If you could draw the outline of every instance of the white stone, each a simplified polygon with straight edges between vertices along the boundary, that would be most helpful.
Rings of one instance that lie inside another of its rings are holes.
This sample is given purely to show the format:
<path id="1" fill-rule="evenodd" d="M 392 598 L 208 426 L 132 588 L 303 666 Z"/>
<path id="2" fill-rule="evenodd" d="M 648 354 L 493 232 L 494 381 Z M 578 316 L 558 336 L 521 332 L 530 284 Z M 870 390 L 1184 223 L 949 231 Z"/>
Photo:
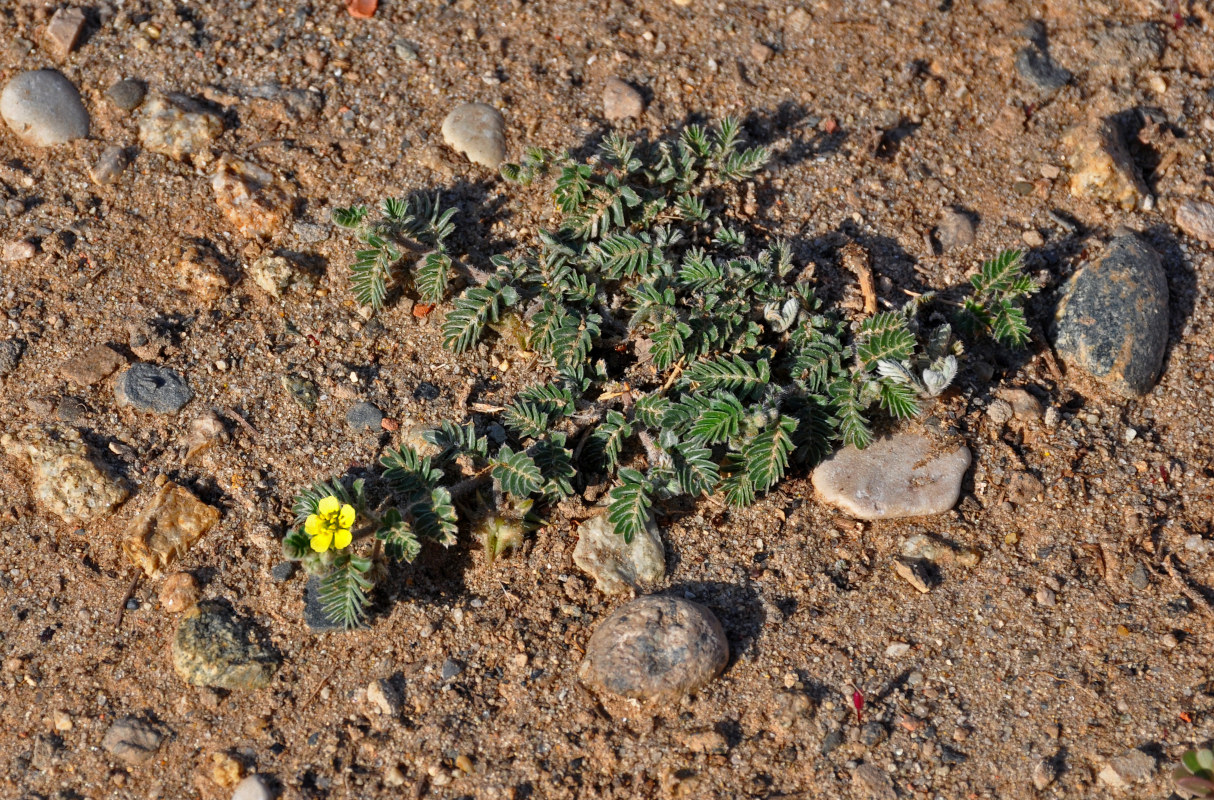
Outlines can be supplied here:
<path id="1" fill-rule="evenodd" d="M 399 691 L 386 680 L 382 679 L 375 679 L 367 686 L 366 695 L 368 702 L 374 706 L 380 715 L 391 717 L 397 716 L 400 712 L 402 699 Z"/>
<path id="2" fill-rule="evenodd" d="M 89 135 L 90 117 L 75 86 L 59 72 L 52 70 L 37 70 L 20 73 L 10 80 L 0 95 L 0 114 L 12 131 L 27 144 L 43 147 L 57 145 Z"/>
<path id="3" fill-rule="evenodd" d="M 501 113 L 490 105 L 479 103 L 465 103 L 452 110 L 443 121 L 441 130 L 444 141 L 456 151 L 468 157 L 472 162 L 495 169 L 506 159 L 505 123 Z"/>
<path id="4" fill-rule="evenodd" d="M 643 590 L 655 584 L 665 576 L 664 549 L 659 531 L 651 516 L 643 530 L 637 533 L 629 544 L 615 532 L 605 513 L 584 522 L 578 529 L 578 541 L 572 556 L 576 565 L 596 579 L 596 588 L 607 594 L 628 594 L 634 590 Z"/>
<path id="5" fill-rule="evenodd" d="M 273 795 L 270 789 L 259 775 L 254 774 L 246 777 L 237 784 L 232 796 L 232 800 L 272 800 Z"/>
<path id="6" fill-rule="evenodd" d="M 819 499 L 856 519 L 873 520 L 936 515 L 949 511 L 957 501 L 962 479 L 971 462 L 969 449 L 960 445 L 937 446 L 920 434 L 901 433 L 877 440 L 863 451 L 850 446 L 841 450 L 819 465 L 812 473 L 812 482 Z"/>
<path id="7" fill-rule="evenodd" d="M 1130 750 L 1121 755 L 1110 759 L 1108 763 L 1098 776 L 1100 781 L 1113 789 L 1124 790 L 1135 784 L 1146 782 L 1155 774 L 1156 762 L 1154 758 L 1139 750 Z"/>

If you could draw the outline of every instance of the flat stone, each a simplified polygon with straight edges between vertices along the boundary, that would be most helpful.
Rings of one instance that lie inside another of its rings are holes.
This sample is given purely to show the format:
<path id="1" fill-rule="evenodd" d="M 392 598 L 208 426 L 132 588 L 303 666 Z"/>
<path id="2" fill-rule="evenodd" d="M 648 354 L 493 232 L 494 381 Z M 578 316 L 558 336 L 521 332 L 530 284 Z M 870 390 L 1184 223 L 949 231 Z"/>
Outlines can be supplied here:
<path id="1" fill-rule="evenodd" d="M 360 402 L 349 409 L 346 415 L 346 423 L 356 430 L 366 430 L 379 431 L 384 417 L 383 412 L 373 404 L 365 402 Z"/>
<path id="2" fill-rule="evenodd" d="M 441 131 L 445 143 L 475 163 L 495 170 L 506 158 L 505 122 L 500 112 L 492 106 L 482 103 L 465 103 L 452 110 L 443 121 Z"/>
<path id="3" fill-rule="evenodd" d="M 1056 64 L 1049 53 L 1045 27 L 1042 23 L 1034 20 L 1027 24 L 1024 33 L 1029 43 L 1017 52 L 1015 64 L 1018 73 L 1031 84 L 1047 94 L 1055 92 L 1071 81 L 1072 73 Z"/>
<path id="4" fill-rule="evenodd" d="M 1175 217 L 1178 227 L 1186 234 L 1208 244 L 1214 244 L 1214 205 L 1204 201 L 1188 200 L 1178 206 Z"/>
<path id="5" fill-rule="evenodd" d="M 125 169 L 128 164 L 128 159 L 125 151 L 122 147 L 115 145 L 110 145 L 102 152 L 95 163 L 90 167 L 89 174 L 92 181 L 99 185 L 108 185 L 114 183 Z"/>
<path id="6" fill-rule="evenodd" d="M 1156 760 L 1151 756 L 1139 750 L 1134 749 L 1111 759 L 1098 775 L 1100 781 L 1111 788 L 1118 790 L 1125 790 L 1136 784 L 1145 783 L 1153 777 L 1156 770 Z"/>
<path id="7" fill-rule="evenodd" d="M 820 464 L 812 473 L 812 483 L 820 499 L 856 519 L 870 520 L 928 516 L 944 513 L 954 506 L 958 499 L 962 479 L 971 462 L 970 450 L 962 445 L 950 445 L 938 449 L 924 436 L 912 433 L 901 433 L 879 439 L 862 451 L 850 446 L 839 451 Z"/>
<path id="8" fill-rule="evenodd" d="M 1147 21 L 1133 24 L 1106 23 L 1104 28 L 1098 31 L 1093 38 L 1091 52 L 1098 67 L 1123 74 L 1133 74 L 1146 67 L 1152 66 L 1162 58 L 1166 43 L 1164 33 L 1156 23 Z"/>
<path id="9" fill-rule="evenodd" d="M 1141 591 L 1146 590 L 1150 584 L 1150 580 L 1149 575 L 1145 567 L 1141 562 L 1137 562 L 1134 567 L 1130 575 L 1130 583 L 1136 590 Z"/>
<path id="10" fill-rule="evenodd" d="M 5 434 L 0 443 L 9 455 L 28 461 L 32 472 L 33 496 L 40 505 L 72 526 L 86 525 L 104 517 L 128 497 L 128 489 L 103 466 L 97 463 L 76 429 L 44 426 L 28 426 L 14 434 Z"/>
<path id="11" fill-rule="evenodd" d="M 185 681 L 193 685 L 235 690 L 264 688 L 269 684 L 280 664 L 278 656 L 256 640 L 260 638 L 249 622 L 239 617 L 226 604 L 207 601 L 195 606 L 182 620 L 172 641 L 172 658 L 175 671 Z"/>
<path id="12" fill-rule="evenodd" d="M 896 800 L 897 796 L 894 788 L 892 779 L 887 771 L 869 763 L 864 763 L 856 767 L 852 774 L 852 784 L 863 796 L 879 800 Z"/>
<path id="13" fill-rule="evenodd" d="M 640 117 L 644 113 L 645 106 L 643 97 L 637 89 L 628 83 L 616 77 L 607 79 L 603 92 L 603 105 L 605 118 L 612 122 L 616 122 Z"/>
<path id="14" fill-rule="evenodd" d="M 639 699 L 659 699 L 672 698 L 697 690 L 719 675 L 728 662 L 728 642 L 718 620 L 707 608 L 682 598 L 665 596 L 645 596 L 620 608 L 598 626 L 587 645 L 585 658 L 579 669 L 579 677 L 584 683 L 624 697 Z"/>
<path id="15" fill-rule="evenodd" d="M 216 203 L 239 232 L 245 236 L 267 238 L 279 229 L 291 215 L 295 200 L 280 181 L 271 173 L 251 162 L 224 154 L 218 161 L 212 182 Z"/>
<path id="16" fill-rule="evenodd" d="M 270 788 L 261 776 L 254 774 L 245 777 L 236 785 L 231 800 L 272 800 L 273 794 Z"/>
<path id="17" fill-rule="evenodd" d="M 1016 388 L 1002 388 L 995 392 L 996 396 L 1011 406 L 1015 419 L 1023 421 L 1035 421 L 1041 419 L 1043 412 L 1042 404 L 1036 397 L 1024 389 Z"/>
<path id="18" fill-rule="evenodd" d="M 81 423 L 90 411 L 87 406 L 81 399 L 71 396 L 67 396 L 62 399 L 56 408 L 55 412 L 58 419 L 63 422 L 73 425 L 77 425 Z"/>
<path id="19" fill-rule="evenodd" d="M 947 252 L 965 247 L 973 243 L 975 238 L 974 223 L 968 214 L 950 209 L 942 213 L 937 226 L 937 237 L 943 250 Z"/>
<path id="20" fill-rule="evenodd" d="M 211 161 L 210 146 L 223 132 L 223 121 L 216 115 L 203 109 L 195 102 L 183 97 L 169 98 L 158 94 L 146 102 L 138 126 L 140 143 L 148 151 L 166 156 L 174 160 L 190 162 L 197 166 L 203 166 Z"/>
<path id="21" fill-rule="evenodd" d="M 105 94 L 107 99 L 115 106 L 122 110 L 131 111 L 138 107 L 143 101 L 146 95 L 146 87 L 142 81 L 128 78 L 116 82 L 107 89 Z"/>
<path id="22" fill-rule="evenodd" d="M 304 617 L 307 627 L 314 632 L 342 631 L 346 630 L 342 623 L 334 621 L 328 617 L 320 600 L 321 577 L 314 575 L 310 575 L 305 586 L 304 600 L 305 598 Z"/>
<path id="23" fill-rule="evenodd" d="M 10 338 L 0 341 L 0 378 L 6 377 L 16 369 L 25 351 L 25 341 L 15 338 Z"/>
<path id="24" fill-rule="evenodd" d="M 664 578 L 666 573 L 664 548 L 658 527 L 650 516 L 643 530 L 637 533 L 629 544 L 617 533 L 605 514 L 601 514 L 579 525 L 577 542 L 573 555 L 574 564 L 595 579 L 597 589 L 607 594 L 626 594 L 651 588 Z"/>
<path id="25" fill-rule="evenodd" d="M 131 523 L 121 547 L 129 559 L 150 577 L 155 576 L 185 554 L 194 543 L 220 519 L 219 510 L 198 500 L 190 491 L 170 481 L 160 488 L 147 509 Z"/>
<path id="26" fill-rule="evenodd" d="M 1068 131 L 1061 140 L 1071 168 L 1069 191 L 1075 197 L 1111 203 L 1125 210 L 1134 210 L 1149 197 L 1149 192 L 1130 154 L 1122 130 L 1113 120 L 1095 118 Z"/>
<path id="27" fill-rule="evenodd" d="M 270 572 L 272 579 L 276 582 L 284 582 L 290 579 L 295 574 L 297 567 L 296 563 L 291 561 L 282 561 L 271 567 Z"/>
<path id="28" fill-rule="evenodd" d="M 1085 371 L 1124 396 L 1142 396 L 1153 387 L 1161 371 L 1169 330 L 1169 292 L 1162 265 L 1156 252 L 1135 234 L 1127 233 L 1113 239 L 1096 263 L 1089 263 L 1076 272 L 1063 288 L 1055 318 L 1055 347 L 1064 361 Z"/>
<path id="29" fill-rule="evenodd" d="M 47 27 L 45 35 L 48 48 L 54 56 L 61 59 L 66 58 L 75 47 L 83 30 L 86 21 L 84 13 L 79 9 L 67 7 L 58 9 L 53 15 Z"/>
<path id="30" fill-rule="evenodd" d="M 0 114 L 13 132 L 27 144 L 42 147 L 52 146 L 89 136 L 90 117 L 75 86 L 59 72 L 52 70 L 37 70 L 19 73 L 8 82 L 0 96 Z"/>
<path id="31" fill-rule="evenodd" d="M 115 384 L 115 393 L 119 405 L 130 405 L 140 410 L 161 414 L 175 413 L 193 398 L 193 393 L 182 377 L 174 370 L 148 363 L 136 363 L 120 375 Z"/>
<path id="32" fill-rule="evenodd" d="M 140 719 L 133 717 L 126 717 L 117 720 L 109 727 L 101 742 L 102 748 L 120 760 L 131 765 L 144 764 L 155 756 L 164 737 L 156 727 Z"/>
<path id="33" fill-rule="evenodd" d="M 108 346 L 98 345 L 65 362 L 60 369 L 60 376 L 80 386 L 90 386 L 105 379 L 126 363 L 126 358 Z"/>

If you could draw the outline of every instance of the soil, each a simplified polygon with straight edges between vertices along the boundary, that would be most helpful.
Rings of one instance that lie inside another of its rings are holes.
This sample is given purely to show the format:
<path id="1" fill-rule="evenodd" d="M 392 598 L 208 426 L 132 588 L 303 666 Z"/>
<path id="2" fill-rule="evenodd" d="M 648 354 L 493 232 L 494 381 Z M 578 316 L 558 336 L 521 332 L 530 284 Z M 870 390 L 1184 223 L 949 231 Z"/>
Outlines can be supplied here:
<path id="1" fill-rule="evenodd" d="M 34 259 L 0 264 L 4 334 L 27 342 L 24 358 L 0 386 L 4 428 L 26 421 L 74 425 L 136 491 L 109 519 L 75 530 L 35 505 L 23 466 L 0 461 L 0 683 L 0 795 L 24 798 L 229 797 L 213 756 L 223 752 L 290 798 L 830 797 L 997 798 L 1031 793 L 1033 769 L 1057 777 L 1041 796 L 1100 797 L 1111 791 L 1096 778 L 1109 759 L 1137 747 L 1156 759 L 1156 771 L 1122 796 L 1166 797 L 1181 752 L 1214 736 L 1211 387 L 1214 367 L 1211 249 L 1176 230 L 1173 209 L 1186 198 L 1212 200 L 1214 20 L 1206 4 L 1168 2 L 726 2 L 384 1 L 371 19 L 353 19 L 340 2 L 173 4 L 139 0 L 89 4 L 82 41 L 61 61 L 41 43 L 54 5 L 23 1 L 0 7 L 0 80 L 26 69 L 57 67 L 79 87 L 93 119 L 90 138 L 41 151 L 0 130 L 1 243 L 37 242 Z M 622 129 L 650 138 L 732 113 L 776 156 L 739 213 L 760 229 L 790 239 L 799 265 L 813 265 L 825 298 L 859 307 L 859 292 L 838 251 L 852 240 L 869 250 L 881 300 L 901 304 L 906 292 L 955 286 L 984 258 L 1040 234 L 1027 263 L 1050 286 L 1029 308 L 1036 330 L 1047 331 L 1053 290 L 1122 225 L 1141 231 L 1162 255 L 1171 290 L 1171 331 L 1163 376 L 1147 397 L 1125 401 L 1060 364 L 1043 342 L 1023 353 L 975 347 L 953 392 L 927 422 L 962 434 L 976 457 L 955 510 L 937 518 L 858 524 L 815 502 L 805 473 L 740 513 L 712 501 L 662 511 L 669 575 L 661 590 L 693 597 L 719 615 L 733 651 L 725 674 L 695 695 L 653 706 L 593 695 L 575 672 L 593 627 L 618 606 L 572 564 L 576 515 L 558 514 L 517 553 L 488 565 L 475 543 L 428 549 L 381 588 L 371 626 L 351 633 L 313 634 L 303 622 L 304 575 L 275 579 L 292 493 L 313 480 L 369 466 L 401 433 L 352 431 L 343 417 L 358 400 L 372 401 L 400 425 L 481 417 L 470 404 L 499 402 L 542 375 L 498 339 L 461 358 L 441 349 L 442 307 L 418 317 L 407 295 L 371 320 L 359 313 L 345 282 L 354 243 L 327 222 L 331 207 L 436 189 L 459 208 L 459 243 L 475 264 L 528 240 L 554 217 L 543 187 L 520 188 L 450 152 L 438 135 L 444 115 L 460 101 L 486 101 L 504 110 L 512 159 L 530 144 L 586 152 L 603 133 L 602 88 L 615 75 L 642 89 L 648 110 Z M 165 475 L 190 488 L 224 515 L 179 564 L 198 578 L 204 598 L 226 600 L 264 629 L 284 662 L 269 688 L 242 694 L 188 687 L 173 672 L 169 648 L 179 617 L 158 607 L 159 580 L 138 582 L 117 544 Z M 285 181 L 297 199 L 291 218 L 267 241 L 242 237 L 215 203 L 210 171 L 138 149 L 137 118 L 104 98 L 105 89 L 127 76 L 198 100 L 225 121 L 212 152 L 241 155 Z M 1133 152 L 1156 199 L 1152 210 L 1126 212 L 1070 196 L 1061 135 L 1096 109 L 1158 134 Z M 102 342 L 131 357 L 129 324 L 146 322 L 166 336 L 158 361 L 185 376 L 196 396 L 178 415 L 153 416 L 116 404 L 112 378 L 83 389 L 59 377 L 63 363 Z M 1014 67 L 1026 19 L 1044 22 L 1051 57 L 1075 76 L 1052 96 L 1030 86 Z M 128 766 L 99 746 L 113 720 L 133 714 L 168 733 L 151 761 Z M 178 262 L 190 246 L 211 251 L 234 286 L 209 303 L 178 289 Z M 1107 26 L 1146 22 L 1163 34 L 1163 56 L 1145 64 L 1096 46 Z M 243 275 L 257 257 L 282 254 L 320 279 L 274 299 Z M 918 592 L 892 569 L 907 539 L 922 534 L 943 549 L 930 592 Z M 1026 388 L 1051 415 L 997 425 L 982 410 L 1006 387 Z M 943 212 L 957 208 L 978 222 L 974 244 L 944 253 L 932 234 Z M 231 439 L 186 460 L 189 423 L 215 408 Z M 91 184 L 88 170 L 111 144 L 135 156 L 112 186 Z M 365 688 L 381 677 L 404 693 L 399 719 L 380 717 Z M 265 85 L 319 92 L 315 114 L 275 99 Z M 320 397 L 309 412 L 282 388 L 288 375 L 315 381 Z M 443 679 L 448 658 L 463 670 Z"/>

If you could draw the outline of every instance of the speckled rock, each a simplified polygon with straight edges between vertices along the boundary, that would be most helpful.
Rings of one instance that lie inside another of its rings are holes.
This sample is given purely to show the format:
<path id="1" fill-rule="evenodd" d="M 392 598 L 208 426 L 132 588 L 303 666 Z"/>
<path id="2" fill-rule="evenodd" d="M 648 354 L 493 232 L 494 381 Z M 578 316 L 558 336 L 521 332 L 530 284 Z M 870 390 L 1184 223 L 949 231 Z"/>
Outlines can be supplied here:
<path id="1" fill-rule="evenodd" d="M 873 520 L 936 515 L 949 511 L 957 501 L 962 479 L 971 462 L 970 450 L 960 445 L 937 447 L 927 437 L 912 433 L 901 433 L 876 440 L 863 451 L 850 446 L 839 451 L 820 464 L 812 473 L 812 483 L 819 498 L 856 519 Z"/>
<path id="2" fill-rule="evenodd" d="M 1161 369 L 1169 331 L 1168 288 L 1163 268 L 1156 252 L 1136 235 L 1128 233 L 1113 239 L 1097 262 L 1087 264 L 1074 274 L 1064 287 L 1055 318 L 1055 346 L 1060 356 L 1068 363 L 1084 370 L 1125 396 L 1141 396 L 1153 388 Z"/>
<path id="3" fill-rule="evenodd" d="M 200 597 L 200 589 L 196 578 L 188 572 L 178 572 L 167 577 L 162 585 L 158 594 L 158 598 L 161 608 L 170 613 L 181 613 L 196 605 Z"/>
<path id="4" fill-rule="evenodd" d="M 105 94 L 107 99 L 118 108 L 125 111 L 132 111 L 142 103 L 146 95 L 146 88 L 142 81 L 127 78 L 116 82 L 107 89 Z"/>
<path id="5" fill-rule="evenodd" d="M 639 699 L 661 699 L 672 698 L 698 689 L 720 674 L 728 662 L 728 642 L 718 620 L 709 610 L 698 604 L 678 597 L 646 596 L 633 601 L 619 609 L 598 626 L 587 645 L 585 658 L 579 669 L 579 677 L 584 683 L 624 697 Z"/>
<path id="6" fill-rule="evenodd" d="M 108 729 L 101 742 L 102 748 L 120 760 L 131 765 L 144 764 L 155 756 L 164 737 L 156 727 L 143 720 L 132 717 L 125 717 L 116 720 Z"/>
<path id="7" fill-rule="evenodd" d="M 248 622 L 236 616 L 233 610 L 225 604 L 208 601 L 199 604 L 182 619 L 172 642 L 172 658 L 175 671 L 188 684 L 234 690 L 263 688 L 269 684 L 279 666 L 279 657 L 259 643 L 257 634 Z"/>
<path id="8" fill-rule="evenodd" d="M 948 252 L 971 245 L 975 238 L 974 224 L 969 215 L 953 209 L 942 212 L 937 228 L 937 236 L 943 251 Z"/>
<path id="9" fill-rule="evenodd" d="M 237 230 L 244 236 L 267 238 L 284 225 L 292 213 L 294 199 L 281 182 L 266 170 L 251 162 L 224 154 L 217 164 L 212 184 L 217 204 Z"/>
<path id="10" fill-rule="evenodd" d="M 1124 791 L 1135 785 L 1145 783 L 1152 778 L 1156 770 L 1157 763 L 1154 757 L 1140 750 L 1134 749 L 1110 759 L 1098 775 L 1100 782 L 1111 788 Z"/>
<path id="11" fill-rule="evenodd" d="M 26 144 L 43 147 L 57 145 L 89 135 L 90 117 L 75 86 L 62 74 L 53 70 L 36 70 L 19 73 L 8 82 L 0 96 L 0 114 L 10 129 Z"/>
<path id="12" fill-rule="evenodd" d="M 373 404 L 366 402 L 360 402 L 351 407 L 346 415 L 346 423 L 356 430 L 364 430 L 379 431 L 384 417 L 383 412 Z"/>
<path id="13" fill-rule="evenodd" d="M 228 293 L 230 284 L 219 259 L 212 250 L 188 244 L 184 249 L 177 268 L 176 279 L 177 287 L 205 303 L 215 302 Z"/>
<path id="14" fill-rule="evenodd" d="M 444 141 L 456 151 L 468 157 L 472 162 L 495 169 L 506 159 L 505 123 L 501 113 L 492 106 L 482 103 L 465 103 L 452 110 L 443 121 L 441 130 Z"/>
<path id="15" fill-rule="evenodd" d="M 579 525 L 577 542 L 572 558 L 578 567 L 595 578 L 597 589 L 607 594 L 625 594 L 650 588 L 665 577 L 665 554 L 659 530 L 651 517 L 647 520 L 647 526 L 628 543 L 616 533 L 606 514 L 601 514 Z"/>
<path id="16" fill-rule="evenodd" d="M 109 376 L 126 363 L 126 358 L 106 345 L 97 345 L 70 359 L 60 367 L 60 376 L 80 386 L 89 386 L 99 382 Z"/>
<path id="17" fill-rule="evenodd" d="M 1113 120 L 1096 118 L 1067 132 L 1062 141 L 1071 169 L 1070 192 L 1075 197 L 1111 203 L 1125 210 L 1133 210 L 1150 198 L 1149 191 L 1129 153 L 1122 131 Z"/>
<path id="18" fill-rule="evenodd" d="M 281 256 L 265 255 L 255 261 L 248 269 L 249 276 L 255 284 L 273 297 L 278 298 L 291 289 L 310 290 L 315 287 L 315 278 L 312 274 L 295 268 L 289 260 Z"/>
<path id="19" fill-rule="evenodd" d="M 1184 233 L 1208 244 L 1214 244 L 1214 205 L 1203 201 L 1188 200 L 1180 204 L 1176 211 L 1175 217 L 1177 225 Z"/>
<path id="20" fill-rule="evenodd" d="M 871 798 L 871 800 L 895 800 L 898 796 L 894 788 L 892 779 L 887 771 L 871 763 L 864 763 L 856 767 L 852 774 L 852 782 L 857 791 L 859 797 Z"/>
<path id="21" fill-rule="evenodd" d="M 157 95 L 146 102 L 138 125 L 140 143 L 148 151 L 166 156 L 176 161 L 186 161 L 202 167 L 211 161 L 210 144 L 223 133 L 223 123 L 218 116 L 201 108 L 197 103 L 182 97 L 169 98 Z"/>
<path id="22" fill-rule="evenodd" d="M 0 378 L 6 377 L 16 369 L 25 351 L 25 344 L 23 340 L 15 338 L 11 338 L 0 341 Z"/>
<path id="23" fill-rule="evenodd" d="M 93 459 L 89 449 L 76 429 L 38 426 L 29 426 L 13 434 L 5 434 L 0 441 L 8 455 L 28 461 L 33 474 L 34 498 L 42 507 L 58 516 L 70 525 L 86 525 L 105 516 L 128 497 L 128 489 Z"/>
<path id="24" fill-rule="evenodd" d="M 1134 24 L 1123 24 L 1108 22 L 1093 35 L 1091 52 L 1098 68 L 1126 75 L 1135 73 L 1158 62 L 1163 55 L 1166 44 L 1165 34 L 1155 22 L 1145 21 Z"/>
<path id="25" fill-rule="evenodd" d="M 645 107 L 644 100 L 640 92 L 630 84 L 616 77 L 607 79 L 603 92 L 603 103 L 604 115 L 607 120 L 614 122 L 640 117 Z"/>
<path id="26" fill-rule="evenodd" d="M 115 394 L 119 405 L 132 406 L 140 410 L 161 414 L 175 413 L 193 398 L 193 392 L 179 374 L 171 369 L 148 363 L 136 363 L 119 376 L 115 384 Z"/>
<path id="27" fill-rule="evenodd" d="M 217 509 L 200 501 L 188 490 L 170 481 L 160 488 L 147 509 L 133 521 L 122 544 L 122 549 L 129 559 L 151 578 L 184 555 L 193 544 L 218 521 L 220 514 Z"/>

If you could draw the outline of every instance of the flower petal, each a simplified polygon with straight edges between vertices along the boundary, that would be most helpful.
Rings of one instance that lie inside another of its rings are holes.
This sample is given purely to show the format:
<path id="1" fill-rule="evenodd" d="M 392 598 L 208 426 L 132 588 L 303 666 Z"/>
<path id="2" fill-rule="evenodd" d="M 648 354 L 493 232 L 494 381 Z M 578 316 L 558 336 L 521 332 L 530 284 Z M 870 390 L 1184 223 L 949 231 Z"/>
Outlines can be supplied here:
<path id="1" fill-rule="evenodd" d="M 312 549 L 316 552 L 324 552 L 328 550 L 333 540 L 333 534 L 329 531 L 325 531 L 316 536 L 312 537 L 310 544 Z"/>
<path id="2" fill-rule="evenodd" d="M 316 536 L 321 532 L 322 524 L 322 520 L 317 515 L 313 514 L 307 517 L 304 526 L 305 533 L 310 537 Z"/>
<path id="3" fill-rule="evenodd" d="M 337 497 L 329 496 L 322 499 L 318 504 L 317 509 L 317 513 L 322 516 L 331 516 L 339 511 L 341 504 Z"/>
<path id="4" fill-rule="evenodd" d="M 355 521 L 356 513 L 354 508 L 350 505 L 344 503 L 341 507 L 338 519 L 338 524 L 341 528 L 348 529 L 352 527 Z"/>
<path id="5" fill-rule="evenodd" d="M 352 532 L 347 528 L 341 528 L 335 533 L 334 542 L 335 549 L 342 549 L 350 545 L 352 538 Z"/>

